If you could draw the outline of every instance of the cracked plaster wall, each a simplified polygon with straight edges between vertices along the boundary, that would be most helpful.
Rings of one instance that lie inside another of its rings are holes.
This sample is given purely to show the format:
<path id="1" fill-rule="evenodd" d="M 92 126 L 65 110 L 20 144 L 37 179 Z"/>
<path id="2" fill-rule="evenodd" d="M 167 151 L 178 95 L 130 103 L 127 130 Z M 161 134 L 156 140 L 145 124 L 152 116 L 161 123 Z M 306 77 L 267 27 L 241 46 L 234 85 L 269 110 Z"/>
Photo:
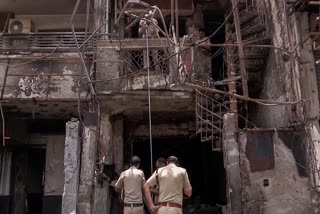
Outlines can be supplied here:
<path id="1" fill-rule="evenodd" d="M 8 69 L 8 74 L 4 90 L 3 98 L 72 98 L 77 97 L 79 88 L 78 83 L 81 70 L 81 65 L 79 61 L 73 59 L 69 61 L 53 60 L 52 63 L 48 60 L 42 60 L 26 63 L 28 60 L 23 60 L 19 59 L 15 60 L 1 60 L 1 63 L 7 64 L 9 62 L 10 66 Z M 6 66 L 2 65 L 0 68 L 0 85 L 4 86 Z M 61 58 L 76 57 L 76 55 L 67 53 L 56 55 L 56 56 Z M 81 89 L 81 95 L 83 98 L 86 94 L 86 87 Z"/>
<path id="2" fill-rule="evenodd" d="M 282 214 L 286 213 L 295 214 L 302 214 L 313 213 L 311 208 L 310 187 L 307 172 L 304 171 L 305 164 L 301 150 L 294 154 L 292 148 L 304 148 L 300 143 L 305 143 L 298 140 L 302 138 L 293 138 L 291 148 L 286 145 L 286 138 L 279 137 L 278 133 L 270 132 L 262 134 L 253 131 L 252 133 L 244 132 L 239 134 L 242 182 L 243 196 L 243 207 L 244 213 L 253 214 L 259 213 L 272 214 Z M 266 144 L 272 145 L 267 150 Z M 251 153 L 253 148 L 254 154 Z M 252 139 L 256 139 L 255 143 Z M 287 134 L 286 137 L 291 136 Z"/>
<path id="3" fill-rule="evenodd" d="M 258 98 L 282 101 L 287 101 L 293 99 L 292 83 L 291 78 L 292 78 L 291 63 L 288 56 L 284 54 L 281 50 L 275 49 L 271 49 L 263 73 L 262 89 Z M 257 9 L 261 17 L 265 23 L 266 28 L 271 38 L 271 43 L 276 47 L 285 49 L 289 49 L 287 26 L 285 21 L 285 17 L 282 6 L 282 1 L 262 0 L 256 0 Z M 250 117 L 255 124 L 259 127 L 267 128 L 274 127 L 286 127 L 292 120 L 292 110 L 290 106 L 273 106 L 251 105 Z"/>

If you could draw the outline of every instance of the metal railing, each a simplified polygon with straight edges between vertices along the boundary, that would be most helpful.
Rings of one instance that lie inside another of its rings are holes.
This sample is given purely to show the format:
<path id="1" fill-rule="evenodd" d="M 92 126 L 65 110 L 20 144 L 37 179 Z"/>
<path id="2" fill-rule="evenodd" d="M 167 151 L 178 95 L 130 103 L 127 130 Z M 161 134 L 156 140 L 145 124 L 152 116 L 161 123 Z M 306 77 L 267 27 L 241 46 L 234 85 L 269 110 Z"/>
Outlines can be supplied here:
<path id="1" fill-rule="evenodd" d="M 211 142 L 213 151 L 222 151 L 222 144 L 223 122 L 223 115 L 229 111 L 227 107 L 213 98 L 198 90 L 195 91 L 196 99 L 196 131 L 200 136 L 202 142 Z"/>
<path id="2" fill-rule="evenodd" d="M 23 33 L 17 34 L 7 33 L 0 35 L 0 52 L 18 52 L 16 51 L 46 52 L 56 50 L 56 52 L 68 52 L 77 50 L 77 46 L 74 39 L 72 32 L 56 32 L 52 33 Z M 91 51 L 95 48 L 96 42 L 96 38 L 102 35 L 96 35 L 88 40 L 86 40 L 87 36 L 84 32 L 75 33 L 80 47 L 81 46 L 84 45 L 86 51 Z"/>
<path id="3" fill-rule="evenodd" d="M 124 69 L 126 70 L 126 73 L 135 73 L 143 71 L 147 71 L 148 65 L 147 56 L 150 56 L 149 57 L 149 68 L 151 72 L 156 72 L 160 74 L 169 74 L 169 55 L 168 55 L 166 50 L 162 49 L 152 48 L 149 49 L 149 54 L 147 55 L 147 50 L 138 49 L 132 50 L 123 50 L 121 54 L 125 63 Z"/>

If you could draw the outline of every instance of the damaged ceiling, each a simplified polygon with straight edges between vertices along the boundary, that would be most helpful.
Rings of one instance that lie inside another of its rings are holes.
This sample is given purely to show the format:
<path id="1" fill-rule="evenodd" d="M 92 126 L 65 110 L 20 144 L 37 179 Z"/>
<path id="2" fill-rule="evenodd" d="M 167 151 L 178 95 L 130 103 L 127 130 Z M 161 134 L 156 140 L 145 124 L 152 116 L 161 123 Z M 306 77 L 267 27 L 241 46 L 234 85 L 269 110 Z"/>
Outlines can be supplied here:
<path id="1" fill-rule="evenodd" d="M 11 113 L 23 119 L 58 119 L 56 118 L 63 119 L 69 119 L 73 117 L 77 117 L 78 113 L 78 105 L 76 101 L 71 102 L 69 101 L 51 102 L 53 101 L 33 102 L 10 101 L 10 102 L 2 104 L 4 111 L 10 114 Z M 81 105 L 83 106 L 87 106 L 85 102 L 82 102 Z"/>

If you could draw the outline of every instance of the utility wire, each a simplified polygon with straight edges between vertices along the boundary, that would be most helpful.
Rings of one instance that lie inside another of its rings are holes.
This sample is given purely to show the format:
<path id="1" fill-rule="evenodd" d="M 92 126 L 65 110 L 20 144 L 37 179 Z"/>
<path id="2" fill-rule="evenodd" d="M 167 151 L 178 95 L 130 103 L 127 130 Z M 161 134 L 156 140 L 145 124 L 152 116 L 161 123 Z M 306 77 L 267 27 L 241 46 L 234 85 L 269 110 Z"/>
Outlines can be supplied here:
<path id="1" fill-rule="evenodd" d="M 239 5 L 240 0 L 238 0 L 232 9 L 227 16 L 222 24 L 209 36 L 199 41 L 195 42 L 196 44 L 200 44 L 205 42 L 207 41 L 217 34 L 220 30 L 227 22 L 229 18 L 230 18 L 233 13 L 234 10 L 237 9 L 238 3 Z"/>
<path id="2" fill-rule="evenodd" d="M 148 28 L 146 28 L 146 34 L 147 40 L 146 38 L 147 46 L 147 55 L 146 53 L 147 61 L 147 67 L 148 91 L 148 101 L 149 119 L 149 131 L 150 149 L 150 164 L 151 174 L 153 171 L 153 150 L 152 133 L 152 125 L 151 108 L 151 101 L 150 84 L 150 72 L 149 55 L 149 43 L 148 32 Z"/>

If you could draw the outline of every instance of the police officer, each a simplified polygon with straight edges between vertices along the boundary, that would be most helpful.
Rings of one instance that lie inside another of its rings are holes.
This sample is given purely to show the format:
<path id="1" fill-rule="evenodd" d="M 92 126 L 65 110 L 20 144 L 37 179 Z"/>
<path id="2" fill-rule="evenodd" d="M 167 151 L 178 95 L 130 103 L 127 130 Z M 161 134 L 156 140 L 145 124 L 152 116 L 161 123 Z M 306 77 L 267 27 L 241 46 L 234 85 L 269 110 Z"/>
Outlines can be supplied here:
<path id="1" fill-rule="evenodd" d="M 187 174 L 186 169 L 177 166 L 178 160 L 175 156 L 170 156 L 167 160 L 168 165 L 159 169 L 158 173 L 154 173 L 147 181 L 144 186 L 144 192 L 150 208 L 153 213 L 164 214 L 182 214 L 182 210 L 183 194 L 190 198 L 192 194 L 192 188 Z M 155 205 L 152 200 L 150 189 L 158 183 L 159 189 L 159 202 Z"/>
<path id="2" fill-rule="evenodd" d="M 158 173 L 158 170 L 163 167 L 167 165 L 166 159 L 162 157 L 161 157 L 157 159 L 156 164 L 156 169 L 155 173 Z M 154 203 L 157 203 L 158 202 L 159 190 L 158 184 L 154 186 L 149 190 L 153 193 L 154 197 Z"/>
<path id="3" fill-rule="evenodd" d="M 122 172 L 120 176 L 115 185 L 115 189 L 119 194 L 120 192 L 122 197 L 124 208 L 124 214 L 142 214 L 144 213 L 143 204 L 143 193 L 142 189 L 145 182 L 144 174 L 143 171 L 142 171 L 138 169 L 140 165 L 140 158 L 137 156 L 133 156 L 130 161 L 131 167 L 127 170 Z"/>

